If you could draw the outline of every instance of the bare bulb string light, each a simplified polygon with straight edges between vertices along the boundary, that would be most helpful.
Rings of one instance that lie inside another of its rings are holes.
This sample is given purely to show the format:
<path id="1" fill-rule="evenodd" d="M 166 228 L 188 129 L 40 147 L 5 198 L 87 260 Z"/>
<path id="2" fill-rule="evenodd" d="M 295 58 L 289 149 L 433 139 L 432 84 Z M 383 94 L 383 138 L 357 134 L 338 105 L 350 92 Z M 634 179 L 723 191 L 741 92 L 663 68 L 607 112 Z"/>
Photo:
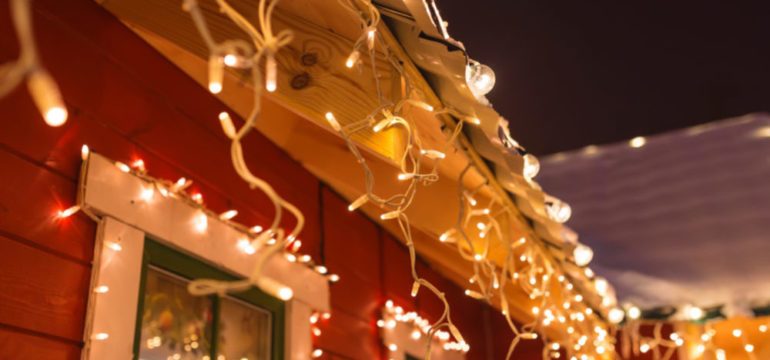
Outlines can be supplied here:
<path id="1" fill-rule="evenodd" d="M 292 241 L 296 240 L 304 225 L 304 217 L 298 208 L 278 195 L 268 183 L 254 175 L 249 169 L 244 157 L 242 139 L 253 130 L 260 112 L 261 82 L 261 74 L 257 67 L 261 60 L 265 58 L 265 87 L 269 92 L 276 89 L 277 66 L 275 56 L 278 50 L 289 43 L 294 36 L 288 29 L 274 34 L 272 27 L 271 20 L 277 1 L 268 4 L 265 0 L 259 1 L 258 14 L 259 30 L 224 0 L 217 0 L 220 10 L 235 24 L 249 36 L 256 51 L 252 51 L 243 43 L 231 40 L 219 44 L 214 41 L 196 0 L 185 0 L 184 9 L 189 12 L 210 52 L 209 67 L 209 89 L 213 94 L 222 91 L 224 65 L 227 59 L 234 57 L 241 58 L 248 54 L 254 54 L 249 60 L 238 62 L 230 59 L 226 62 L 232 65 L 237 64 L 250 68 L 254 85 L 254 97 L 252 110 L 241 128 L 236 130 L 234 123 L 228 114 L 224 112 L 218 116 L 224 133 L 231 141 L 231 156 L 233 165 L 238 175 L 252 187 L 259 189 L 268 196 L 275 209 L 275 214 L 270 228 L 260 234 L 254 242 L 259 251 L 255 263 L 254 270 L 249 279 L 231 282 L 203 279 L 195 280 L 189 287 L 190 292 L 195 295 L 221 294 L 230 291 L 242 291 L 254 285 L 271 294 L 288 293 L 287 287 L 261 275 L 267 261 Z M 284 230 L 279 228 L 283 210 L 289 211 L 296 219 L 296 226 L 286 237 Z"/>
<path id="2" fill-rule="evenodd" d="M 58 86 L 54 80 L 40 63 L 32 27 L 31 0 L 9 0 L 12 20 L 20 46 L 20 54 L 17 60 L 0 65 L 0 99 L 6 96 L 26 78 L 29 92 L 34 102 L 47 124 L 54 127 L 63 125 L 67 121 L 68 113 L 62 99 Z"/>

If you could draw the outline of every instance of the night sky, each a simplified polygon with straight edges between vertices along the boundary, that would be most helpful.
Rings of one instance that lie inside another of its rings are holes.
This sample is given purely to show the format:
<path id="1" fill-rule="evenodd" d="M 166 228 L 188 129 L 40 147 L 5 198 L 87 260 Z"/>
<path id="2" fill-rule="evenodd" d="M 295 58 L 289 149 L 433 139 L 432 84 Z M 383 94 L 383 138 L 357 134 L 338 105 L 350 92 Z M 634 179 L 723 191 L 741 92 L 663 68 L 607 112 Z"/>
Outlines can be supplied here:
<path id="1" fill-rule="evenodd" d="M 448 21 L 450 35 L 464 43 L 471 57 L 492 67 L 497 74 L 497 84 L 489 96 L 496 109 L 510 121 L 513 136 L 536 155 L 544 155 L 594 144 L 605 144 L 752 112 L 770 111 L 770 1 L 617 1 L 601 0 L 579 1 L 517 0 L 437 0 L 444 19 Z"/>

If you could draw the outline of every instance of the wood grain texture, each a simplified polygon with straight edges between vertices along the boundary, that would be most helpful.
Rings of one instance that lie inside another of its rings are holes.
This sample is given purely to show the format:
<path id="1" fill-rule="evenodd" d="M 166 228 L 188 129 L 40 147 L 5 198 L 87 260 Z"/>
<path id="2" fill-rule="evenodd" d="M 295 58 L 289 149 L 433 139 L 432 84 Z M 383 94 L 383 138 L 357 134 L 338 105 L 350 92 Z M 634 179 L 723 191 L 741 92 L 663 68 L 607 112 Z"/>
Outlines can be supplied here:
<path id="1" fill-rule="evenodd" d="M 19 332 L 12 329 L 0 326 L 0 358 L 18 360 L 75 360 L 80 358 L 80 346 L 76 344 L 64 342 L 57 340 Z"/>
<path id="2" fill-rule="evenodd" d="M 10 325 L 75 341 L 81 341 L 90 273 L 91 267 L 73 262 L 4 237 L 0 235 L 0 322 Z"/>

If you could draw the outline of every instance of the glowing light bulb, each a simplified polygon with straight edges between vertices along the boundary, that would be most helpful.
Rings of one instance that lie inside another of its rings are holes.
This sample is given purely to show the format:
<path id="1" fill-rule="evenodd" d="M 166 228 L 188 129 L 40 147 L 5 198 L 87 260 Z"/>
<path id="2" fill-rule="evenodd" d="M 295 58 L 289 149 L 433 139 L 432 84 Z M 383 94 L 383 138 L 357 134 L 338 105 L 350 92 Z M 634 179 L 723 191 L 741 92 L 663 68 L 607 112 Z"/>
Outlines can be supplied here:
<path id="1" fill-rule="evenodd" d="M 246 238 L 241 238 L 243 239 L 238 240 L 237 246 L 240 250 L 242 252 L 249 255 L 254 255 L 252 254 L 256 253 L 256 249 L 252 244 L 251 240 L 250 240 Z"/>
<path id="2" fill-rule="evenodd" d="M 329 274 L 329 280 L 330 282 L 335 283 L 339 281 L 340 279 L 339 275 L 335 274 L 331 274 L 330 276 Z"/>
<path id="3" fill-rule="evenodd" d="M 352 68 L 358 61 L 360 57 L 360 52 L 357 50 L 353 50 L 347 59 L 345 64 L 347 68 Z"/>
<path id="4" fill-rule="evenodd" d="M 341 131 L 341 127 L 339 123 L 331 112 L 326 112 L 325 117 L 327 121 L 334 130 L 338 132 Z"/>
<path id="5" fill-rule="evenodd" d="M 208 218 L 207 216 L 204 212 L 200 211 L 194 216 L 193 223 L 194 229 L 199 233 L 203 233 L 207 230 L 208 224 Z"/>
<path id="6" fill-rule="evenodd" d="M 732 331 L 732 335 L 736 338 L 738 338 L 742 336 L 742 330 L 740 329 L 735 329 Z"/>
<path id="7" fill-rule="evenodd" d="M 414 281 L 413 284 L 413 286 L 411 290 L 411 295 L 412 297 L 416 297 L 418 293 L 420 287 L 420 283 L 418 281 Z"/>
<path id="8" fill-rule="evenodd" d="M 61 219 L 66 218 L 76 213 L 80 210 L 80 206 L 76 205 L 75 205 L 63 210 L 59 210 L 57 214 L 57 217 Z"/>
<path id="9" fill-rule="evenodd" d="M 376 36 L 376 29 L 372 28 L 371 28 L 367 31 L 367 45 L 370 50 L 374 49 Z"/>
<path id="10" fill-rule="evenodd" d="M 101 285 L 94 288 L 94 292 L 99 294 L 103 294 L 108 292 L 109 291 L 109 287 L 105 285 Z"/>
<path id="11" fill-rule="evenodd" d="M 634 148 L 639 148 L 643 147 L 646 143 L 647 142 L 645 138 L 640 136 L 636 137 L 632 138 L 634 139 L 629 140 L 629 146 L 633 147 Z"/>
<path id="12" fill-rule="evenodd" d="M 382 219 L 380 220 L 388 220 L 397 218 L 402 213 L 398 210 L 394 210 L 396 211 L 393 211 L 381 214 L 380 218 Z"/>
<path id="13" fill-rule="evenodd" d="M 322 356 L 323 354 L 323 350 L 321 349 L 315 349 L 311 354 L 312 358 L 318 358 Z"/>
<path id="14" fill-rule="evenodd" d="M 553 220 L 560 223 L 565 223 L 570 219 L 572 212 L 570 205 L 558 199 L 548 196 L 545 203 L 545 208 L 547 213 L 549 217 Z"/>
<path id="15" fill-rule="evenodd" d="M 269 55 L 266 60 L 265 75 L 265 81 L 266 81 L 265 85 L 267 92 L 274 92 L 277 88 L 277 63 L 273 55 Z"/>
<path id="16" fill-rule="evenodd" d="M 721 349 L 717 349 L 715 352 L 717 360 L 726 360 L 726 354 L 725 350 Z"/>
<path id="17" fill-rule="evenodd" d="M 758 330 L 762 333 L 766 333 L 768 330 L 768 326 L 763 324 L 758 327 Z"/>
<path id="18" fill-rule="evenodd" d="M 209 59 L 208 88 L 211 93 L 216 94 L 221 93 L 223 85 L 224 69 L 224 64 L 223 60 L 220 56 L 212 55 Z"/>
<path id="19" fill-rule="evenodd" d="M 320 265 L 315 267 L 316 271 L 321 274 L 325 274 L 329 271 L 328 270 L 325 266 Z"/>
<path id="20" fill-rule="evenodd" d="M 469 88 L 475 97 L 480 98 L 489 93 L 494 87 L 496 79 L 494 71 L 488 66 L 484 65 L 472 60 L 471 59 L 466 67 L 466 82 Z"/>
<path id="21" fill-rule="evenodd" d="M 85 161 L 89 157 L 90 153 L 90 149 L 87 144 L 86 146 L 84 143 L 81 148 L 81 159 Z"/>
<path id="22" fill-rule="evenodd" d="M 590 263 L 593 257 L 593 250 L 589 247 L 583 244 L 578 243 L 573 252 L 573 257 L 576 265 L 581 267 L 586 266 Z"/>
<path id="23" fill-rule="evenodd" d="M 348 211 L 354 211 L 368 202 L 368 194 L 367 196 L 366 194 L 359 197 L 348 206 Z"/>
<path id="24" fill-rule="evenodd" d="M 30 73 L 27 83 L 32 98 L 48 126 L 57 127 L 62 125 L 67 122 L 68 114 L 67 110 L 62 101 L 60 92 L 57 85 L 51 76 L 46 71 L 38 69 Z"/>
<path id="25" fill-rule="evenodd" d="M 689 320 L 694 321 L 701 319 L 704 315 L 704 311 L 700 308 L 695 306 L 687 305 L 684 310 L 685 315 Z"/>
<path id="26" fill-rule="evenodd" d="M 121 172 L 128 173 L 130 172 L 130 168 L 127 164 L 117 161 L 116 160 L 115 165 Z"/>
<path id="27" fill-rule="evenodd" d="M 118 252 L 122 251 L 122 247 L 120 243 L 119 242 L 109 241 L 110 242 L 106 242 L 105 246 L 112 250 L 116 252 Z"/>
<path id="28" fill-rule="evenodd" d="M 414 174 L 412 173 L 402 173 L 397 176 L 398 180 L 403 181 L 412 179 L 414 176 Z"/>
<path id="29" fill-rule="evenodd" d="M 293 296 L 293 290 L 290 288 L 286 287 L 282 287 L 278 292 L 278 297 L 283 300 L 286 301 L 290 300 Z"/>
<path id="30" fill-rule="evenodd" d="M 605 278 L 601 277 L 596 277 L 594 280 L 594 286 L 598 294 L 602 296 L 606 296 L 609 290 L 609 284 L 607 280 Z"/>
<path id="31" fill-rule="evenodd" d="M 388 349 L 392 352 L 394 352 L 398 350 L 398 346 L 395 344 L 392 343 L 388 345 Z"/>
<path id="32" fill-rule="evenodd" d="M 151 187 L 146 187 L 142 189 L 139 196 L 141 200 L 148 203 L 152 201 L 154 197 L 154 192 L 155 194 L 154 188 L 150 186 Z"/>
<path id="33" fill-rule="evenodd" d="M 255 233 L 253 234 L 258 234 L 262 232 L 263 231 L 263 227 L 259 225 L 256 225 L 250 228 L 250 232 Z"/>
<path id="34" fill-rule="evenodd" d="M 223 111 L 219 113 L 218 118 L 220 120 L 220 124 L 224 132 L 228 138 L 233 139 L 236 135 L 236 131 L 232 119 L 228 113 Z"/>
<path id="35" fill-rule="evenodd" d="M 146 172 L 146 168 L 145 163 L 142 159 L 136 159 L 131 163 L 131 167 L 141 172 Z"/>
<path id="36" fill-rule="evenodd" d="M 621 309 L 617 308 L 612 308 L 608 313 L 608 319 L 611 323 L 616 324 L 618 324 L 624 320 L 625 314 Z"/>
<path id="37" fill-rule="evenodd" d="M 523 169 L 522 173 L 525 178 L 529 181 L 533 179 L 540 171 L 540 163 L 538 159 L 534 155 L 530 154 L 523 155 Z"/>
<path id="38" fill-rule="evenodd" d="M 109 334 L 107 333 L 103 333 L 103 332 L 101 333 L 97 333 L 92 336 L 93 339 L 96 340 L 101 341 L 105 340 L 109 338 Z"/>
<path id="39" fill-rule="evenodd" d="M 634 306 L 630 306 L 627 311 L 627 314 L 629 318 L 635 320 L 640 318 L 641 316 L 641 311 L 638 307 Z"/>
<path id="40" fill-rule="evenodd" d="M 650 349 L 650 345 L 646 343 L 640 345 L 640 352 L 643 353 L 647 353 Z"/>
<path id="41" fill-rule="evenodd" d="M 754 350 L 754 345 L 752 344 L 746 344 L 744 347 L 745 351 L 748 353 L 752 353 Z"/>
<path id="42" fill-rule="evenodd" d="M 236 216 L 238 215 L 238 211 L 233 209 L 224 212 L 219 215 L 219 217 L 220 219 L 225 221 L 230 220 Z"/>

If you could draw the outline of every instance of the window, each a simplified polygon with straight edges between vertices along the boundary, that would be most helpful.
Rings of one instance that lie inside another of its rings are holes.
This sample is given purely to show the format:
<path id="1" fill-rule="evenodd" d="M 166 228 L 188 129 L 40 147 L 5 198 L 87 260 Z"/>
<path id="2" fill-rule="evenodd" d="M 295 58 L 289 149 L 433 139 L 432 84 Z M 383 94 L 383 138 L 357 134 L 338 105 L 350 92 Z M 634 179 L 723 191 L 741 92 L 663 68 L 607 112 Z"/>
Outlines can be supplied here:
<path id="1" fill-rule="evenodd" d="M 134 351 L 138 360 L 244 360 L 283 359 L 284 303 L 254 288 L 246 292 L 220 297 L 214 296 L 204 297 L 192 296 L 186 291 L 190 279 L 205 278 L 232 280 L 236 277 L 198 260 L 151 240 L 147 239 L 145 243 L 138 307 Z"/>

